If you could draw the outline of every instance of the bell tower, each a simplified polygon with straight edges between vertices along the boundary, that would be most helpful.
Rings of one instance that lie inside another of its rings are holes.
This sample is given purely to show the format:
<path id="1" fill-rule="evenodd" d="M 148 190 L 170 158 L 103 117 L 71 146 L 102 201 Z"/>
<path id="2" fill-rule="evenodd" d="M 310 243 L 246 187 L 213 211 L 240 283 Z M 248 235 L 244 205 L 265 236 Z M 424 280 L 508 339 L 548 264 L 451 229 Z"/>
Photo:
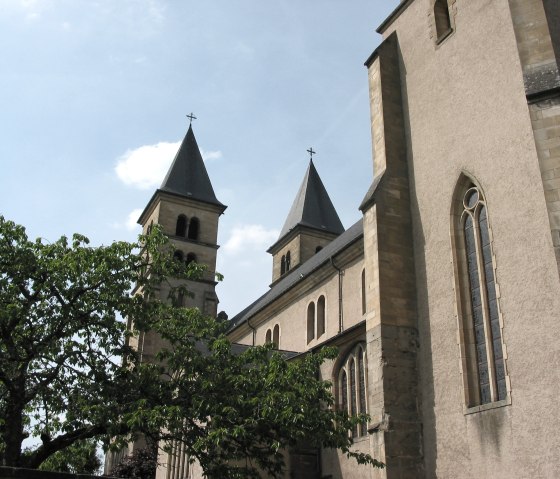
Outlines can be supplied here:
<path id="1" fill-rule="evenodd" d="M 193 261 L 206 266 L 207 269 L 199 280 L 191 280 L 185 285 L 193 297 L 178 298 L 179 306 L 196 307 L 205 314 L 217 316 L 218 299 L 215 290 L 215 271 L 218 246 L 217 239 L 219 218 L 226 208 L 216 197 L 193 132 L 191 124 L 187 132 L 160 188 L 156 190 L 138 220 L 145 234 L 155 224 L 160 225 L 173 246 L 175 258 L 186 263 Z M 158 351 L 159 339 L 146 336 L 139 339 L 138 347 L 147 359 Z M 162 300 L 166 300 L 169 295 L 169 288 L 179 286 L 179 280 L 170 279 L 170 285 L 162 285 L 159 293 Z"/>
<path id="2" fill-rule="evenodd" d="M 278 240 L 266 251 L 273 255 L 273 271 L 272 286 L 291 270 L 303 263 L 339 235 L 344 232 L 344 228 L 316 169 L 311 158 L 307 171 L 282 229 Z"/>

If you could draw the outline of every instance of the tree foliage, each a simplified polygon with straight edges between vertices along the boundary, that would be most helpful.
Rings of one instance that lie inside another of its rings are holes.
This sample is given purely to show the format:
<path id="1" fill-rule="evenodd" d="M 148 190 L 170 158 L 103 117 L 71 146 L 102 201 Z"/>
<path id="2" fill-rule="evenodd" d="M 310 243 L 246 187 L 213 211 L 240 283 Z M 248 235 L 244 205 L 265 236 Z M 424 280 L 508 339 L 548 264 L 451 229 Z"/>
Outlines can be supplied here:
<path id="1" fill-rule="evenodd" d="M 362 463 L 380 466 L 371 456 L 354 453 L 348 431 L 365 417 L 351 418 L 344 412 L 335 410 L 330 384 L 318 378 L 318 369 L 323 360 L 335 358 L 336 351 L 327 350 L 288 361 L 269 347 L 240 348 L 231 345 L 224 334 L 228 323 L 204 316 L 198 309 L 172 307 L 173 301 L 158 300 L 157 289 L 169 278 L 197 279 L 202 269 L 192 263 L 187 267 L 175 260 L 166 237 L 158 227 L 135 243 L 115 242 L 109 246 L 91 247 L 84 236 L 63 237 L 54 243 L 28 240 L 24 228 L 0 217 L 0 464 L 36 468 L 55 453 L 88 438 L 102 439 L 117 447 L 139 434 L 160 445 L 182 444 L 191 461 L 197 460 L 209 477 L 258 477 L 258 469 L 275 478 L 284 468 L 283 451 L 301 443 L 338 449 Z M 142 363 L 128 343 L 131 335 L 150 331 L 163 336 L 167 345 L 153 363 Z M 30 435 L 41 442 L 29 454 L 22 454 L 22 442 Z M 186 293 L 182 287 L 171 289 L 171 296 Z M 134 318 L 126 323 L 120 318 Z M 129 294 L 134 289 L 142 294 Z"/>
<path id="2" fill-rule="evenodd" d="M 91 475 L 99 473 L 102 465 L 99 455 L 97 442 L 93 439 L 77 441 L 66 448 L 56 452 L 47 458 L 39 467 L 40 470 L 61 472 L 77 474 L 86 474 Z"/>

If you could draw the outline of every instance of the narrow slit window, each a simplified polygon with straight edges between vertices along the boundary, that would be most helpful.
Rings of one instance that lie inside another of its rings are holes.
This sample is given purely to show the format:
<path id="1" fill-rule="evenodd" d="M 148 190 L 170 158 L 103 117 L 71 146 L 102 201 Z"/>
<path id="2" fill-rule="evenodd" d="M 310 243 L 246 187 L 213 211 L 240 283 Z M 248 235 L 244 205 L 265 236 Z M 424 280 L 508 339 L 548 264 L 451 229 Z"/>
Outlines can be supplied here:
<path id="1" fill-rule="evenodd" d="M 315 305 L 313 302 L 308 305 L 307 312 L 307 343 L 311 342 L 315 337 Z"/>

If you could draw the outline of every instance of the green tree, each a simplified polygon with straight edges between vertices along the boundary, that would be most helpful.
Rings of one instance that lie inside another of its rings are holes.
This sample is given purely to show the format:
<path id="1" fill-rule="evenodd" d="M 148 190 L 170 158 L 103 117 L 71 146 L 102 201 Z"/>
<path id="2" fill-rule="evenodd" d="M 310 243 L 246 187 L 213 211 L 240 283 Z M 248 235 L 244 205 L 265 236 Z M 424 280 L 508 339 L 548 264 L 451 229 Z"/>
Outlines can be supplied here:
<path id="1" fill-rule="evenodd" d="M 269 347 L 240 349 L 231 345 L 225 335 L 227 323 L 202 315 L 199 310 L 173 307 L 173 301 L 158 301 L 156 291 L 168 277 L 197 279 L 203 269 L 175 261 L 166 236 L 157 227 L 134 243 L 116 242 L 109 246 L 91 247 L 84 236 L 74 235 L 71 241 L 64 237 L 53 243 L 28 240 L 24 228 L 0 217 L 0 464 L 36 468 L 54 454 L 88 438 L 110 441 L 114 449 L 140 433 L 155 444 L 182 443 L 191 461 L 197 460 L 210 477 L 258 477 L 258 468 L 275 478 L 284 468 L 282 451 L 302 443 L 339 449 L 362 463 L 380 466 L 371 456 L 353 453 L 349 429 L 366 417 L 351 418 L 344 412 L 335 410 L 330 384 L 318 377 L 319 366 L 326 358 L 333 359 L 337 352 L 328 350 L 288 361 Z M 127 345 L 129 337 L 140 332 L 153 331 L 167 340 L 168 347 L 161 351 L 155 364 L 140 363 L 134 350 Z M 22 442 L 29 434 L 41 442 L 29 453 L 22 453 Z M 174 288 L 170 295 L 186 294 L 182 288 Z M 129 294 L 134 287 L 143 294 Z M 135 318 L 126 323 L 120 318 Z"/>
<path id="2" fill-rule="evenodd" d="M 56 452 L 50 456 L 40 465 L 39 469 L 46 471 L 53 471 L 77 474 L 87 474 L 91 475 L 99 473 L 102 465 L 98 452 L 98 447 L 97 442 L 93 439 L 77 441 L 64 449 Z"/>

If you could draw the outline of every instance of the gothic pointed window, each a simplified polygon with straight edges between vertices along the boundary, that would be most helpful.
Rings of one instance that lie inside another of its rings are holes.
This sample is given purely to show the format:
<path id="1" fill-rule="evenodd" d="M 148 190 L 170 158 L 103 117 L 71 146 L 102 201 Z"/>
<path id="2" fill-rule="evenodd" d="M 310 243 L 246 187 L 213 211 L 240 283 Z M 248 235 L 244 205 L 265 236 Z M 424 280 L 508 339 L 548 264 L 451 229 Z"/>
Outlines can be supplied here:
<path id="1" fill-rule="evenodd" d="M 284 254 L 281 258 L 281 275 L 285 274 L 286 270 L 286 258 Z"/>
<path id="2" fill-rule="evenodd" d="M 188 231 L 188 239 L 197 240 L 199 239 L 199 235 L 200 223 L 198 218 L 194 217 L 190 220 Z"/>
<path id="3" fill-rule="evenodd" d="M 360 414 L 367 414 L 367 406 L 366 402 L 367 394 L 366 388 L 367 380 L 367 376 L 365 356 L 366 352 L 365 345 L 360 343 L 351 350 L 342 363 L 338 373 L 338 403 L 340 408 L 352 416 Z M 353 437 L 361 437 L 367 435 L 367 428 L 365 423 L 354 428 L 351 432 Z"/>
<path id="4" fill-rule="evenodd" d="M 182 214 L 178 216 L 176 224 L 176 230 L 175 234 L 176 236 L 185 237 L 186 233 L 187 225 L 187 217 Z"/>
<path id="5" fill-rule="evenodd" d="M 290 270 L 291 266 L 291 255 L 289 250 L 286 254 L 285 267 L 286 272 L 288 272 Z"/>
<path id="6" fill-rule="evenodd" d="M 502 324 L 496 286 L 491 237 L 488 222 L 487 206 L 482 190 L 469 181 L 465 181 L 458 187 L 456 206 L 460 208 L 453 217 L 455 223 L 453 239 L 459 297 L 458 317 L 461 341 L 461 352 L 464 376 L 466 402 L 468 408 L 505 400 L 507 396 L 507 384 L 502 336 Z"/>

